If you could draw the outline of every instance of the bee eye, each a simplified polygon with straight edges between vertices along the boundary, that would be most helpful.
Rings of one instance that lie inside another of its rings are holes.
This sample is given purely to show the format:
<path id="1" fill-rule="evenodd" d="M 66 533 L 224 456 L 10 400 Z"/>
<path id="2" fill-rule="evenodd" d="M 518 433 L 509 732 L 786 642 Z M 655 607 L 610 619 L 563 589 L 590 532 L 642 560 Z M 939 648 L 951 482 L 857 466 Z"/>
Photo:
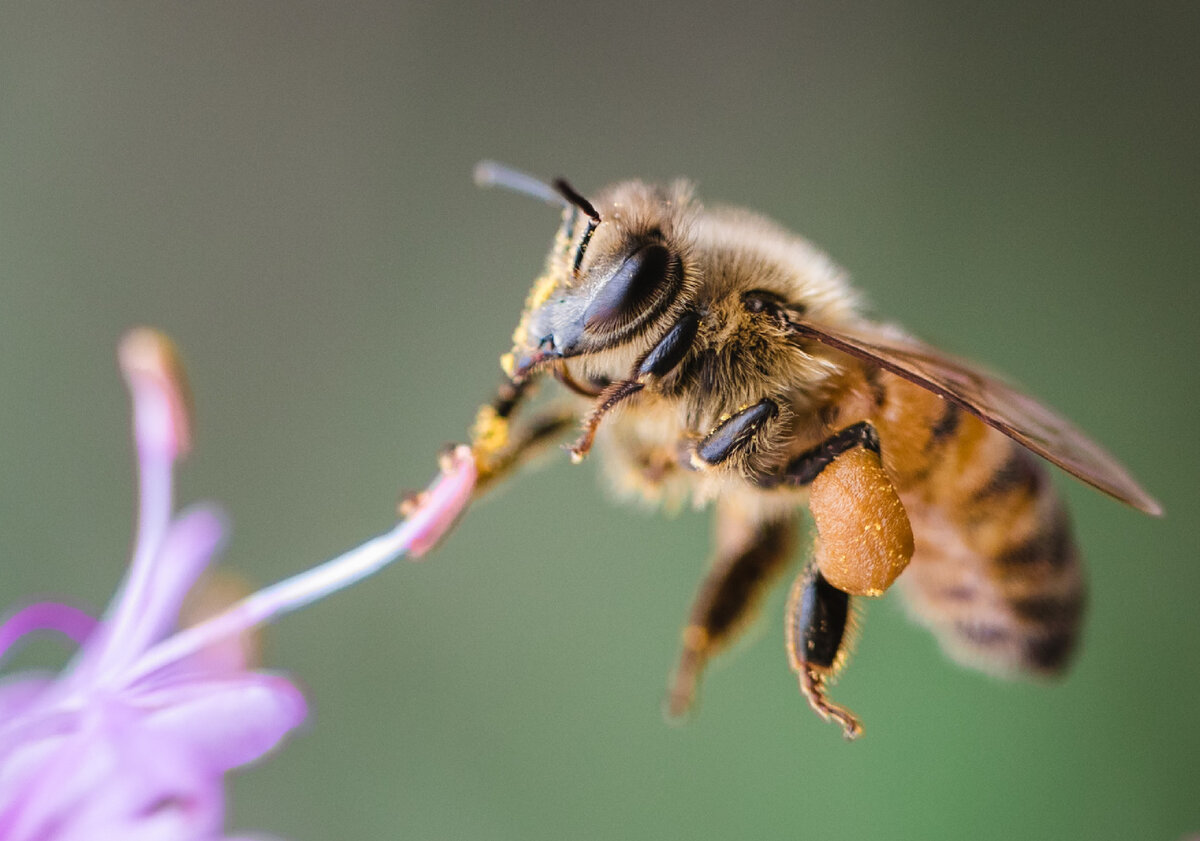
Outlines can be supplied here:
<path id="1" fill-rule="evenodd" d="M 667 277 L 672 259 L 671 253 L 664 245 L 653 243 L 642 246 L 625 260 L 612 276 L 598 291 L 584 313 L 585 326 L 590 330 L 609 330 L 637 317 L 660 289 Z"/>

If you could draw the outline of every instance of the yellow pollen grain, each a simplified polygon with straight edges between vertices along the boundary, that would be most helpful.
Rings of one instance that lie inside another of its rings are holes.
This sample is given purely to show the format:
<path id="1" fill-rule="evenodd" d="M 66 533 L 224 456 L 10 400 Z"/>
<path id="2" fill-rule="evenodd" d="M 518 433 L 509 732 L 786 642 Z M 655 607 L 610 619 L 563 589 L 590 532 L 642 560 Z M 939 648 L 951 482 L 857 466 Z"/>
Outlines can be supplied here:
<path id="1" fill-rule="evenodd" d="M 500 358 L 500 366 L 505 375 L 511 378 L 514 376 L 515 366 L 515 359 L 512 352 L 503 354 Z"/>
<path id="2" fill-rule="evenodd" d="M 504 448 L 508 442 L 508 423 L 506 419 L 500 417 L 492 406 L 484 405 L 479 410 L 471 432 L 472 450 L 478 461 L 485 463 L 489 462 L 493 456 Z"/>

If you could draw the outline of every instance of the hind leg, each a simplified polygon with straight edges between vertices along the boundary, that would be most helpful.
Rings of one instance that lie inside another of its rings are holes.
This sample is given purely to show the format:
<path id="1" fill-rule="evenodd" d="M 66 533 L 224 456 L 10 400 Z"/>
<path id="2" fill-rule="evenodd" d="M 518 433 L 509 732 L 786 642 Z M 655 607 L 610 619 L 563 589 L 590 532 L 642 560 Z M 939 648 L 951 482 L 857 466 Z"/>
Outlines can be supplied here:
<path id="1" fill-rule="evenodd" d="M 808 566 L 797 578 L 790 593 L 787 614 L 786 637 L 790 664 L 797 675 L 801 690 L 811 707 L 825 720 L 839 723 L 847 740 L 861 735 L 862 726 L 857 717 L 847 709 L 831 702 L 825 694 L 826 683 L 834 677 L 848 656 L 852 616 L 849 595 L 829 584 L 814 563 Z"/>

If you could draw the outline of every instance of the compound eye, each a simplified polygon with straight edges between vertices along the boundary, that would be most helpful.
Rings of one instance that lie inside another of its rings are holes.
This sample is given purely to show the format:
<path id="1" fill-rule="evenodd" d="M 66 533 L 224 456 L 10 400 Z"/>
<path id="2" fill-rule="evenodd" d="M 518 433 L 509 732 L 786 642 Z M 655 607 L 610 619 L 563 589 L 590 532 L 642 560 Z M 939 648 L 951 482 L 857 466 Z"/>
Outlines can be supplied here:
<path id="1" fill-rule="evenodd" d="M 629 256 L 599 290 L 584 312 L 584 320 L 586 328 L 593 331 L 609 331 L 634 320 L 643 313 L 664 285 L 671 267 L 672 254 L 664 245 L 652 243 L 643 246 Z"/>

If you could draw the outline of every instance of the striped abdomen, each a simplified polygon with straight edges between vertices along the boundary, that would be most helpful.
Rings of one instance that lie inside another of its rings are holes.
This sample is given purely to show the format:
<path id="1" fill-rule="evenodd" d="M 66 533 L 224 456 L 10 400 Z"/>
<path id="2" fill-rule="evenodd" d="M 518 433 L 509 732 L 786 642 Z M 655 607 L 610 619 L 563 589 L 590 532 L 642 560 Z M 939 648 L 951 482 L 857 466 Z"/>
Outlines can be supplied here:
<path id="1" fill-rule="evenodd" d="M 911 564 L 900 578 L 901 587 L 918 619 L 932 629 L 950 654 L 969 665 L 1003 673 L 1028 672 L 1050 674 L 1061 671 L 1070 660 L 1086 599 L 1082 570 L 1069 519 L 1040 459 L 1012 440 L 941 398 L 890 376 L 886 378 L 887 395 L 878 423 L 884 456 L 910 517 L 916 547 Z"/>

